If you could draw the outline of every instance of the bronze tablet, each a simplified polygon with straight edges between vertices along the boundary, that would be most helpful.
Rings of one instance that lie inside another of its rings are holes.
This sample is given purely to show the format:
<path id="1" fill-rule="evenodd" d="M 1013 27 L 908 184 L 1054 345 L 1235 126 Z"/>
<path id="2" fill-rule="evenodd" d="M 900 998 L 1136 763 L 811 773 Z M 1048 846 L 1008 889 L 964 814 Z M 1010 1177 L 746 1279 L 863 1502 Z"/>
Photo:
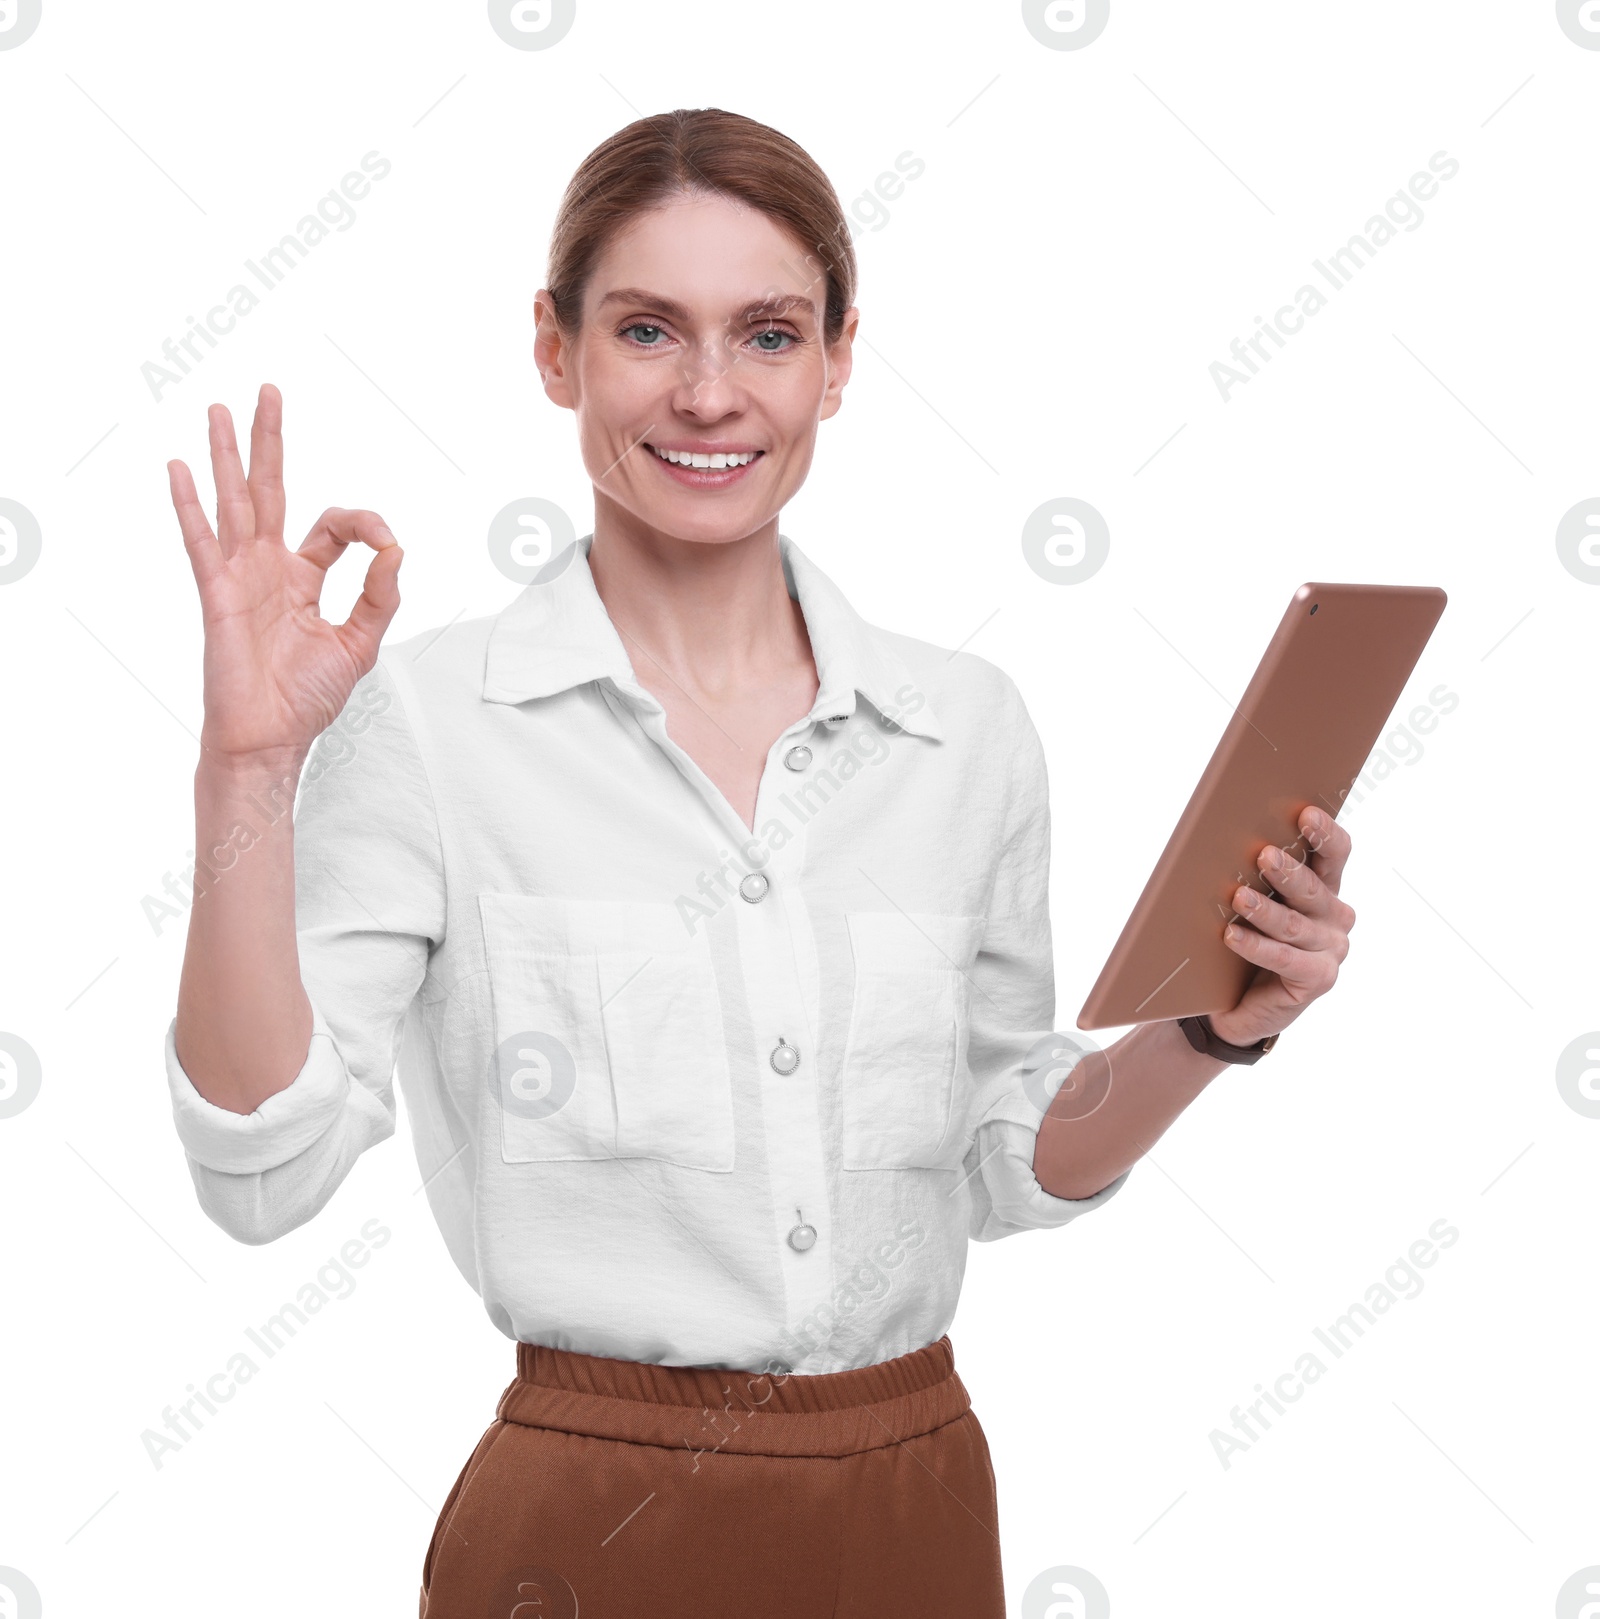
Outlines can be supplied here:
<path id="1" fill-rule="evenodd" d="M 1297 826 L 1302 810 L 1315 804 L 1335 816 L 1365 763 L 1446 605 L 1446 594 L 1437 587 L 1307 583 L 1297 591 L 1076 1020 L 1081 1030 L 1126 1025 L 1233 1009 L 1257 969 L 1222 942 L 1223 928 L 1238 916 L 1231 898 L 1241 883 L 1272 893 L 1255 857 L 1271 842 L 1303 861 L 1311 853 Z"/>

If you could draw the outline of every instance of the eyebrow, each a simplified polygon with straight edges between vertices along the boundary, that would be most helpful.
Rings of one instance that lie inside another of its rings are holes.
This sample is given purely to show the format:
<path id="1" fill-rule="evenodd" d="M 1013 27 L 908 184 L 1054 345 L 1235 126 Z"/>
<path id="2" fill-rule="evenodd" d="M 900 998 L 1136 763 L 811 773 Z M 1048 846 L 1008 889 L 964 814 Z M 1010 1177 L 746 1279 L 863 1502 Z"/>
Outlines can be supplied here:
<path id="1" fill-rule="evenodd" d="M 596 304 L 597 311 L 615 303 L 649 307 L 658 310 L 675 320 L 688 323 L 693 316 L 685 306 L 670 298 L 641 288 L 628 287 L 611 290 Z M 800 308 L 816 315 L 816 301 L 803 295 L 789 294 L 761 298 L 746 305 L 736 313 L 735 319 L 741 321 L 764 317 L 773 318 Z"/>

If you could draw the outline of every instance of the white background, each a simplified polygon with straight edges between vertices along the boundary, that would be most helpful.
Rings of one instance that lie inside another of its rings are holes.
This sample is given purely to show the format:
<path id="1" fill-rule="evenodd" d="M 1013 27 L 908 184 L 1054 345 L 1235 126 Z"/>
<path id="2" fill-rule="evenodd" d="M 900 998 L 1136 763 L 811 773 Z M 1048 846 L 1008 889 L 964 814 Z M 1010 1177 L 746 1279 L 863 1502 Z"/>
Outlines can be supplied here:
<path id="1" fill-rule="evenodd" d="M 1098 1215 L 974 1249 L 952 1340 L 997 1464 L 1009 1605 L 1049 1567 L 1092 1570 L 1119 1616 L 1551 1613 L 1563 1581 L 1600 1558 L 1593 1240 L 1600 1125 L 1562 1100 L 1556 1058 L 1597 1025 L 1592 822 L 1599 592 L 1560 565 L 1555 526 L 1600 487 L 1595 459 L 1600 58 L 1562 33 L 1552 4 L 1114 4 L 1109 28 L 1087 49 L 1046 49 L 1015 6 L 580 2 L 569 36 L 541 52 L 503 44 L 479 4 L 45 4 L 38 32 L 0 59 L 0 492 L 39 519 L 43 556 L 0 594 L 7 850 L 0 1025 L 40 1054 L 43 1092 L 0 1128 L 0 1564 L 26 1573 L 56 1616 L 122 1603 L 174 1615 L 411 1614 L 433 1516 L 513 1370 L 513 1354 L 450 1263 L 421 1196 L 404 1120 L 309 1225 L 263 1250 L 235 1245 L 200 1213 L 171 1124 L 160 1050 L 183 956 L 183 918 L 154 932 L 141 903 L 188 864 L 201 681 L 198 606 L 166 492 L 165 459 L 184 457 L 207 492 L 205 406 L 226 401 L 243 427 L 262 379 L 285 392 L 292 543 L 327 504 L 381 509 L 408 552 L 397 639 L 511 599 L 484 541 L 491 515 L 520 495 L 556 500 L 586 532 L 592 508 L 569 417 L 544 400 L 531 365 L 532 301 L 559 192 L 586 151 L 638 113 L 716 104 L 774 123 L 814 154 L 848 206 L 906 151 L 927 167 L 859 238 L 862 317 L 855 375 L 784 527 L 874 622 L 991 658 L 1018 680 L 1050 754 L 1060 1028 L 1075 1014 L 1293 589 L 1306 579 L 1442 585 L 1450 601 L 1398 714 L 1443 682 L 1460 700 L 1347 818 L 1356 844 L 1344 891 L 1360 917 L 1340 981 L 1257 1067 L 1221 1074 Z M 158 404 L 139 371 L 373 149 L 394 167 L 333 235 Z M 339 1298 L 159 1470 L 140 1440 L 374 1217 L 394 1236 Z M 1442 150 L 1460 173 L 1227 404 L 1207 369 L 1281 304 Z M 1211 1439 L 1442 1218 L 1460 1239 L 1257 1443 L 1222 1466 Z M 1093 502 L 1112 531 L 1108 563 L 1081 584 L 1047 584 L 1022 558 L 1026 515 L 1063 494 Z M 343 616 L 358 576 L 346 562 L 324 607 Z"/>

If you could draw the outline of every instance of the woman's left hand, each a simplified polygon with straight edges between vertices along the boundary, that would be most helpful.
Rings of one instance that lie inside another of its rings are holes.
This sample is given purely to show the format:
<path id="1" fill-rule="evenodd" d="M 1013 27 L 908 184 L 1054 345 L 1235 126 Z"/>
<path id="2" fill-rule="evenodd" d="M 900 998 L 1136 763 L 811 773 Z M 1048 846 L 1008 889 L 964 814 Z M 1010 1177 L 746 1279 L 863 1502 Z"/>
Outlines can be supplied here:
<path id="1" fill-rule="evenodd" d="M 1270 843 L 1258 856 L 1258 866 L 1277 896 L 1264 896 L 1246 885 L 1234 890 L 1233 903 L 1240 916 L 1224 933 L 1224 942 L 1258 968 L 1238 1005 L 1226 1013 L 1212 1014 L 1208 1019 L 1219 1039 L 1246 1047 L 1285 1028 L 1314 1000 L 1332 988 L 1349 948 L 1348 935 L 1356 917 L 1353 908 L 1338 898 L 1339 883 L 1352 846 L 1348 832 L 1321 810 L 1307 808 L 1299 817 L 1298 826 L 1312 854 L 1305 864 Z"/>

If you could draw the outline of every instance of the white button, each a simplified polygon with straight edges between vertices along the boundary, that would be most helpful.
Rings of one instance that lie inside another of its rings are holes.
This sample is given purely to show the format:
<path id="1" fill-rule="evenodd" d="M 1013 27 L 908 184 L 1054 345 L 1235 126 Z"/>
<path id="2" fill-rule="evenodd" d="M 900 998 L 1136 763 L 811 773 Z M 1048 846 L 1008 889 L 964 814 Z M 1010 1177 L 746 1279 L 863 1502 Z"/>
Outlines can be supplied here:
<path id="1" fill-rule="evenodd" d="M 803 745 L 798 745 L 788 750 L 783 761 L 785 765 L 789 770 L 797 772 L 805 770 L 810 764 L 813 756 L 810 748 Z"/>
<path id="2" fill-rule="evenodd" d="M 783 1075 L 792 1074 L 800 1065 L 800 1055 L 797 1049 L 787 1043 L 781 1036 L 779 1041 L 770 1055 L 770 1064 L 775 1071 Z"/>
<path id="3" fill-rule="evenodd" d="M 815 1244 L 817 1236 L 816 1229 L 808 1223 L 801 1223 L 793 1227 L 788 1234 L 787 1241 L 796 1252 L 805 1252 Z"/>
<path id="4" fill-rule="evenodd" d="M 763 873 L 753 872 L 746 875 L 739 884 L 739 892 L 742 898 L 751 903 L 757 903 L 764 898 L 770 887 L 769 881 Z"/>

